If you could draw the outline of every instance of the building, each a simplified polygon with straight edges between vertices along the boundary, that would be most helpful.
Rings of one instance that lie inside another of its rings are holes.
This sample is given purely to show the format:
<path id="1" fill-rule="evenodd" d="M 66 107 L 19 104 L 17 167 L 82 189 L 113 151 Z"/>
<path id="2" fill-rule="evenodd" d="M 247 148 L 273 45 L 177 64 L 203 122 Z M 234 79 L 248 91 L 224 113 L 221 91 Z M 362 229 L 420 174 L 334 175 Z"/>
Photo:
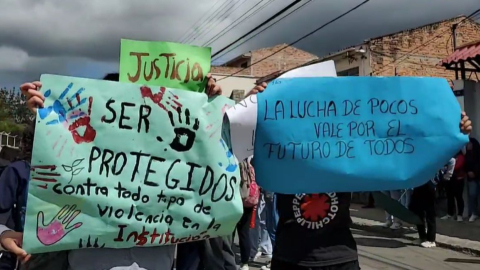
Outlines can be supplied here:
<path id="1" fill-rule="evenodd" d="M 214 73 L 212 72 L 212 76 L 216 79 L 218 84 L 222 87 L 222 95 L 229 97 L 237 102 L 241 101 L 247 92 L 255 86 L 255 83 L 258 79 L 258 77 L 254 77 L 249 75 L 237 75 L 228 77 L 229 73 L 223 74 Z"/>
<path id="2" fill-rule="evenodd" d="M 232 98 L 243 96 L 247 92 L 254 87 L 255 83 L 258 79 L 273 73 L 278 72 L 286 71 L 317 59 L 318 57 L 307 52 L 285 44 L 280 44 L 275 46 L 256 50 L 240 55 L 228 61 L 220 66 L 212 66 L 211 72 L 223 89 L 223 94 Z M 254 65 L 250 65 L 280 50 L 280 52 Z M 239 72 L 233 76 L 228 75 Z"/>
<path id="3" fill-rule="evenodd" d="M 15 135 L 1 131 L 0 132 L 0 151 L 2 147 L 5 146 L 13 148 L 19 148 L 19 145 L 20 141 L 18 136 L 16 135 Z"/>
<path id="4" fill-rule="evenodd" d="M 465 109 L 475 123 L 479 123 L 475 119 L 480 119 L 480 111 L 476 105 L 480 100 L 480 84 L 471 81 L 462 83 L 453 83 L 458 77 L 458 72 L 450 70 L 439 64 L 442 60 L 447 58 L 454 50 L 453 41 L 460 50 L 469 43 L 480 40 L 480 25 L 474 21 L 469 19 L 465 20 L 466 16 L 457 17 L 402 31 L 369 39 L 358 45 L 350 47 L 303 64 L 307 65 L 330 60 L 334 60 L 338 76 L 411 76 L 440 77 L 448 79 L 454 87 L 461 89 L 474 88 L 474 91 L 467 92 L 472 96 L 465 104 Z M 260 78 L 257 82 L 269 82 L 286 71 L 279 70 Z M 368 199 L 368 193 L 353 193 L 353 201 L 367 203 Z M 465 77 L 479 81 L 474 68 L 463 71 Z M 478 124 L 474 124 L 473 136 L 480 136 L 480 128 L 475 128 Z M 463 98 L 458 98 L 460 104 L 463 108 Z M 476 56 L 480 62 L 480 55 Z M 476 93 L 474 99 L 472 93 Z M 452 38 L 455 32 L 455 39 Z M 448 62 L 450 68 L 451 62 Z"/>
<path id="5" fill-rule="evenodd" d="M 480 111 L 478 108 L 477 104 L 480 104 L 480 81 L 478 75 L 480 72 L 480 39 L 475 42 L 465 44 L 460 46 L 450 55 L 438 64 L 447 70 L 451 70 L 458 73 L 457 74 L 461 78 L 453 81 L 453 89 L 463 111 L 465 111 L 471 119 L 473 123 L 473 128 L 471 136 L 478 139 L 480 135 Z"/>
<path id="6" fill-rule="evenodd" d="M 361 44 L 347 48 L 312 61 L 306 64 L 311 64 L 324 61 L 334 60 L 338 76 L 415 76 L 442 77 L 451 80 L 456 79 L 455 71 L 448 70 L 437 64 L 454 51 L 453 45 L 452 30 L 455 26 L 456 37 L 455 41 L 457 47 L 480 39 L 480 25 L 472 20 L 468 19 L 456 26 L 460 21 L 465 20 L 465 15 L 398 32 L 369 39 Z M 259 79 L 259 82 L 272 80 L 283 72 L 275 72 Z"/>

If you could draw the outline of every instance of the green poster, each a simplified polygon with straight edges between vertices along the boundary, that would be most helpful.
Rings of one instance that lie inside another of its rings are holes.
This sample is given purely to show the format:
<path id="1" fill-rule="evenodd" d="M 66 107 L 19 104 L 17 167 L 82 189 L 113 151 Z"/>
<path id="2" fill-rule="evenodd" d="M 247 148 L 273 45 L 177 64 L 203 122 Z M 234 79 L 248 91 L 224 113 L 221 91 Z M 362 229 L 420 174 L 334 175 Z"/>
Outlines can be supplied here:
<path id="1" fill-rule="evenodd" d="M 120 81 L 141 84 L 145 84 L 172 88 L 189 90 L 199 92 L 203 92 L 206 84 L 205 77 L 210 71 L 211 55 L 211 48 L 199 47 L 176 43 L 166 42 L 139 41 L 123 39 L 121 41 L 120 66 Z"/>
<path id="2" fill-rule="evenodd" d="M 35 253 L 86 248 L 91 246 L 101 248 L 125 248 L 137 246 L 167 245 L 211 238 L 231 234 L 243 210 L 239 190 L 240 180 L 237 159 L 230 153 L 228 144 L 222 137 L 223 115 L 226 109 L 233 105 L 233 101 L 221 96 L 209 100 L 205 94 L 168 88 L 144 86 L 133 84 L 49 75 L 42 75 L 43 92 L 46 98 L 44 108 L 38 110 L 23 245 L 28 252 Z"/>

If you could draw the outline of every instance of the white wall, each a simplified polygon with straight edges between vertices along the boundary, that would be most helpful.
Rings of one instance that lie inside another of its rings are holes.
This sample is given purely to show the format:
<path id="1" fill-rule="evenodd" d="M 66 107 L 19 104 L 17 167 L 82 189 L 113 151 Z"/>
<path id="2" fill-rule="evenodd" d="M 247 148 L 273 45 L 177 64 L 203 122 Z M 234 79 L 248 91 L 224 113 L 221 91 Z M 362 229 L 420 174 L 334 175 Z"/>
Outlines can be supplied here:
<path id="1" fill-rule="evenodd" d="M 226 78 L 227 79 L 219 80 L 226 77 L 226 75 L 220 74 L 212 74 L 213 77 L 217 79 L 217 83 L 222 87 L 222 94 L 227 97 L 231 97 L 230 96 L 233 90 L 244 90 L 245 94 L 251 90 L 255 85 L 256 80 L 258 79 L 257 77 L 245 76 L 234 76 Z"/>
<path id="2" fill-rule="evenodd" d="M 339 72 L 358 67 L 359 69 L 359 76 L 369 76 L 371 72 L 369 53 L 361 53 L 353 51 L 349 51 L 351 52 L 346 52 L 325 60 L 334 60 L 337 73 Z M 349 55 L 353 56 L 356 60 L 350 59 L 352 58 L 346 57 Z"/>

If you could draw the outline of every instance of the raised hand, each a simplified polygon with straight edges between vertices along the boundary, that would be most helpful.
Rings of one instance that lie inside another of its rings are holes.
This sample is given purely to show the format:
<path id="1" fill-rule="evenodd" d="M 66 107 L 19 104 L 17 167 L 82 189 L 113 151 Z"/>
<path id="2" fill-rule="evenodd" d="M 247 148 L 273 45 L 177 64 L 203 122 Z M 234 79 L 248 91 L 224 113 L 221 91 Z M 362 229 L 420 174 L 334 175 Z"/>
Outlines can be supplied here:
<path id="1" fill-rule="evenodd" d="M 82 212 L 79 210 L 75 210 L 76 205 L 68 206 L 70 205 L 65 205 L 52 219 L 46 226 L 44 220 L 44 214 L 41 210 L 37 216 L 37 237 L 40 242 L 46 246 L 54 244 L 58 242 L 66 236 L 70 232 L 81 227 L 83 223 L 79 222 L 74 224 L 70 226 L 70 223 Z"/>

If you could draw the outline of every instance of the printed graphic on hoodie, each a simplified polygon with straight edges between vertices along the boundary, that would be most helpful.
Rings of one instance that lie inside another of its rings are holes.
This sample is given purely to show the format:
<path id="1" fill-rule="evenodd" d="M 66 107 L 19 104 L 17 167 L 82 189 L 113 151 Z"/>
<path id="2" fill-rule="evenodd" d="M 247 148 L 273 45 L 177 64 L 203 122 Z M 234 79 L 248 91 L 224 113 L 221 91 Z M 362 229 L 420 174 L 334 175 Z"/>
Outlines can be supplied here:
<path id="1" fill-rule="evenodd" d="M 324 194 L 298 194 L 293 198 L 292 207 L 297 223 L 309 229 L 321 229 L 330 223 L 335 218 L 338 211 L 338 198 L 336 193 L 328 193 Z"/>

